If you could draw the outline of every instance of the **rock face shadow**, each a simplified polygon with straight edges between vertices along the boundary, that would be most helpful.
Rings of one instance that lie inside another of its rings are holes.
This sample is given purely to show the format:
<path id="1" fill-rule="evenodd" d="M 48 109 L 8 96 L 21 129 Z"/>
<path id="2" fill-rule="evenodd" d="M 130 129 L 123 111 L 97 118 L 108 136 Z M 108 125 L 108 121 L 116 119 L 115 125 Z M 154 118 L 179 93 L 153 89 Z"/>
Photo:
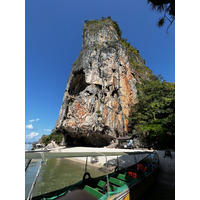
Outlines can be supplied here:
<path id="1" fill-rule="evenodd" d="M 74 74 L 74 75 L 71 81 L 70 86 L 68 91 L 69 95 L 78 96 L 82 90 L 83 91 L 89 84 L 88 85 L 85 81 L 85 74 L 83 70 L 81 70 L 75 73 Z"/>

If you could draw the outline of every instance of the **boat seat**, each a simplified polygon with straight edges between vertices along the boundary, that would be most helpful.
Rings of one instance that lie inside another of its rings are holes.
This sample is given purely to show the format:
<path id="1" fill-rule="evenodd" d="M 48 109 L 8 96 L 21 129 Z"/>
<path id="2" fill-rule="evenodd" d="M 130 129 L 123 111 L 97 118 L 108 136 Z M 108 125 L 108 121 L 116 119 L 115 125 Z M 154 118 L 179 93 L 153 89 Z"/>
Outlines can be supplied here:
<path id="1" fill-rule="evenodd" d="M 120 187 L 125 185 L 127 183 L 123 181 L 116 178 L 110 177 L 109 180 L 109 182 L 116 185 Z"/>
<path id="2" fill-rule="evenodd" d="M 103 189 L 104 185 L 105 187 L 106 182 L 105 182 L 101 180 L 100 180 L 97 185 L 99 188 Z"/>
<path id="3" fill-rule="evenodd" d="M 91 187 L 87 185 L 84 185 L 86 186 L 82 189 L 85 191 L 86 191 L 95 197 L 99 199 L 99 198 L 103 196 L 103 194 Z"/>
<path id="4" fill-rule="evenodd" d="M 126 175 L 122 174 L 118 174 L 117 178 L 125 181 L 126 179 Z"/>
<path id="5" fill-rule="evenodd" d="M 101 180 L 100 180 L 97 185 L 98 187 L 99 188 L 94 188 L 98 190 L 100 188 L 102 191 L 103 189 L 106 184 L 106 182 L 105 182 Z M 119 188 L 117 186 L 113 185 L 112 184 L 113 191 L 115 191 Z M 111 187 L 109 185 L 109 191 L 112 191 Z"/>
<path id="6" fill-rule="evenodd" d="M 126 182 L 131 182 L 134 178 L 131 177 L 124 174 L 118 174 L 117 179 L 119 179 Z"/>

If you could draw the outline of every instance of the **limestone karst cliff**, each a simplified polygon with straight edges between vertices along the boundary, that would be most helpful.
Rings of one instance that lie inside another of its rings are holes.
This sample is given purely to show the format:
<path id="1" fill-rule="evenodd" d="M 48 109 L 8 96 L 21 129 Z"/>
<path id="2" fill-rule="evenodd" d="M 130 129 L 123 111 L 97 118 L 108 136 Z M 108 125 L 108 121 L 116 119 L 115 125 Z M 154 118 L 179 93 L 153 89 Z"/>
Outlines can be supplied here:
<path id="1" fill-rule="evenodd" d="M 67 84 L 58 118 L 53 132 L 60 131 L 64 134 L 66 144 L 71 145 L 101 146 L 109 144 L 110 140 L 117 137 L 126 135 L 128 132 L 129 123 L 128 119 L 131 105 L 136 102 L 137 90 L 135 84 L 143 78 L 147 78 L 153 73 L 146 66 L 138 51 L 123 39 L 121 37 L 117 23 L 109 19 L 87 21 L 83 27 L 83 40 L 82 49 L 79 56 L 75 62 L 71 71 Z"/>

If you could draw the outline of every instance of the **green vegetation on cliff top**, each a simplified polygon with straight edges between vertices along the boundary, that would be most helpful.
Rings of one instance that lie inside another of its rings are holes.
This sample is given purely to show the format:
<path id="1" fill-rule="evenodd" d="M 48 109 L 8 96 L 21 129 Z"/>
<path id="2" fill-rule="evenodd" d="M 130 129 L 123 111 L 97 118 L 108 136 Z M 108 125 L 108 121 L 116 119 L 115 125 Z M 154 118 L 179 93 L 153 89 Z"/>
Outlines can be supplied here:
<path id="1" fill-rule="evenodd" d="M 120 38 L 121 38 L 122 32 L 117 22 L 113 20 L 112 20 L 110 16 L 106 17 L 108 18 L 101 17 L 103 18 L 101 20 L 95 19 L 97 20 L 85 20 L 85 24 L 88 26 L 96 24 L 94 25 L 97 27 L 99 27 L 103 24 L 109 22 L 107 23 L 111 22 L 113 25 L 115 29 L 116 30 L 119 37 Z"/>

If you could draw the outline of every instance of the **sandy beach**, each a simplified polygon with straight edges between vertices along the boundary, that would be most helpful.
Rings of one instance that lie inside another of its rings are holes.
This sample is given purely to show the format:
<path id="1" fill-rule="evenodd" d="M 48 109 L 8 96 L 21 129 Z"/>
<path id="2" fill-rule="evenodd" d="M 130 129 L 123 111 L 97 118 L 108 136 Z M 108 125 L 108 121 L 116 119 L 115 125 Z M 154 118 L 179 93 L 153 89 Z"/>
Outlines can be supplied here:
<path id="1" fill-rule="evenodd" d="M 117 164 L 119 168 L 123 168 L 127 167 L 136 163 L 148 155 L 149 151 L 150 152 L 152 151 L 147 150 L 148 153 L 144 154 L 130 155 L 108 156 L 105 156 L 107 157 L 101 155 L 93 157 L 88 157 L 88 161 L 87 164 L 92 166 L 100 168 L 102 171 L 106 171 L 106 157 L 107 159 L 107 164 L 109 172 L 112 172 L 116 168 Z M 97 148 L 79 147 L 75 147 L 77 148 L 65 149 L 61 150 L 61 152 L 74 152 L 72 151 L 81 152 L 124 152 L 124 149 L 120 149 L 102 148 Z M 67 158 L 75 161 L 80 162 L 84 164 L 86 163 L 86 158 L 84 157 L 78 157 L 74 158 Z M 125 151 L 128 152 L 141 152 L 144 150 L 129 150 L 129 149 Z"/>
<path id="2" fill-rule="evenodd" d="M 125 152 L 123 151 L 130 152 L 146 152 L 145 154 L 127 155 L 118 156 L 118 164 L 120 168 L 122 168 L 127 167 L 136 163 L 148 155 L 148 153 L 153 151 L 154 150 L 142 149 L 119 149 L 109 148 L 103 147 L 105 148 L 84 147 L 74 147 L 70 148 L 59 147 L 52 149 L 52 152 L 105 152 Z M 168 185 L 174 186 L 175 184 L 175 153 L 174 151 L 170 152 L 172 153 L 172 159 L 169 157 L 165 157 L 164 159 L 164 155 L 165 151 L 161 150 L 157 150 L 158 156 L 159 154 L 160 166 L 160 176 L 159 181 L 160 181 L 167 184 Z M 99 156 L 97 157 L 88 157 L 88 163 L 86 164 L 96 167 L 100 168 L 100 169 L 105 171 L 106 165 L 106 160 L 104 156 Z M 109 172 L 113 171 L 117 165 L 117 156 L 107 156 L 107 160 Z M 74 158 L 66 158 L 77 162 L 86 163 L 86 158 L 84 157 L 78 157 Z"/>

